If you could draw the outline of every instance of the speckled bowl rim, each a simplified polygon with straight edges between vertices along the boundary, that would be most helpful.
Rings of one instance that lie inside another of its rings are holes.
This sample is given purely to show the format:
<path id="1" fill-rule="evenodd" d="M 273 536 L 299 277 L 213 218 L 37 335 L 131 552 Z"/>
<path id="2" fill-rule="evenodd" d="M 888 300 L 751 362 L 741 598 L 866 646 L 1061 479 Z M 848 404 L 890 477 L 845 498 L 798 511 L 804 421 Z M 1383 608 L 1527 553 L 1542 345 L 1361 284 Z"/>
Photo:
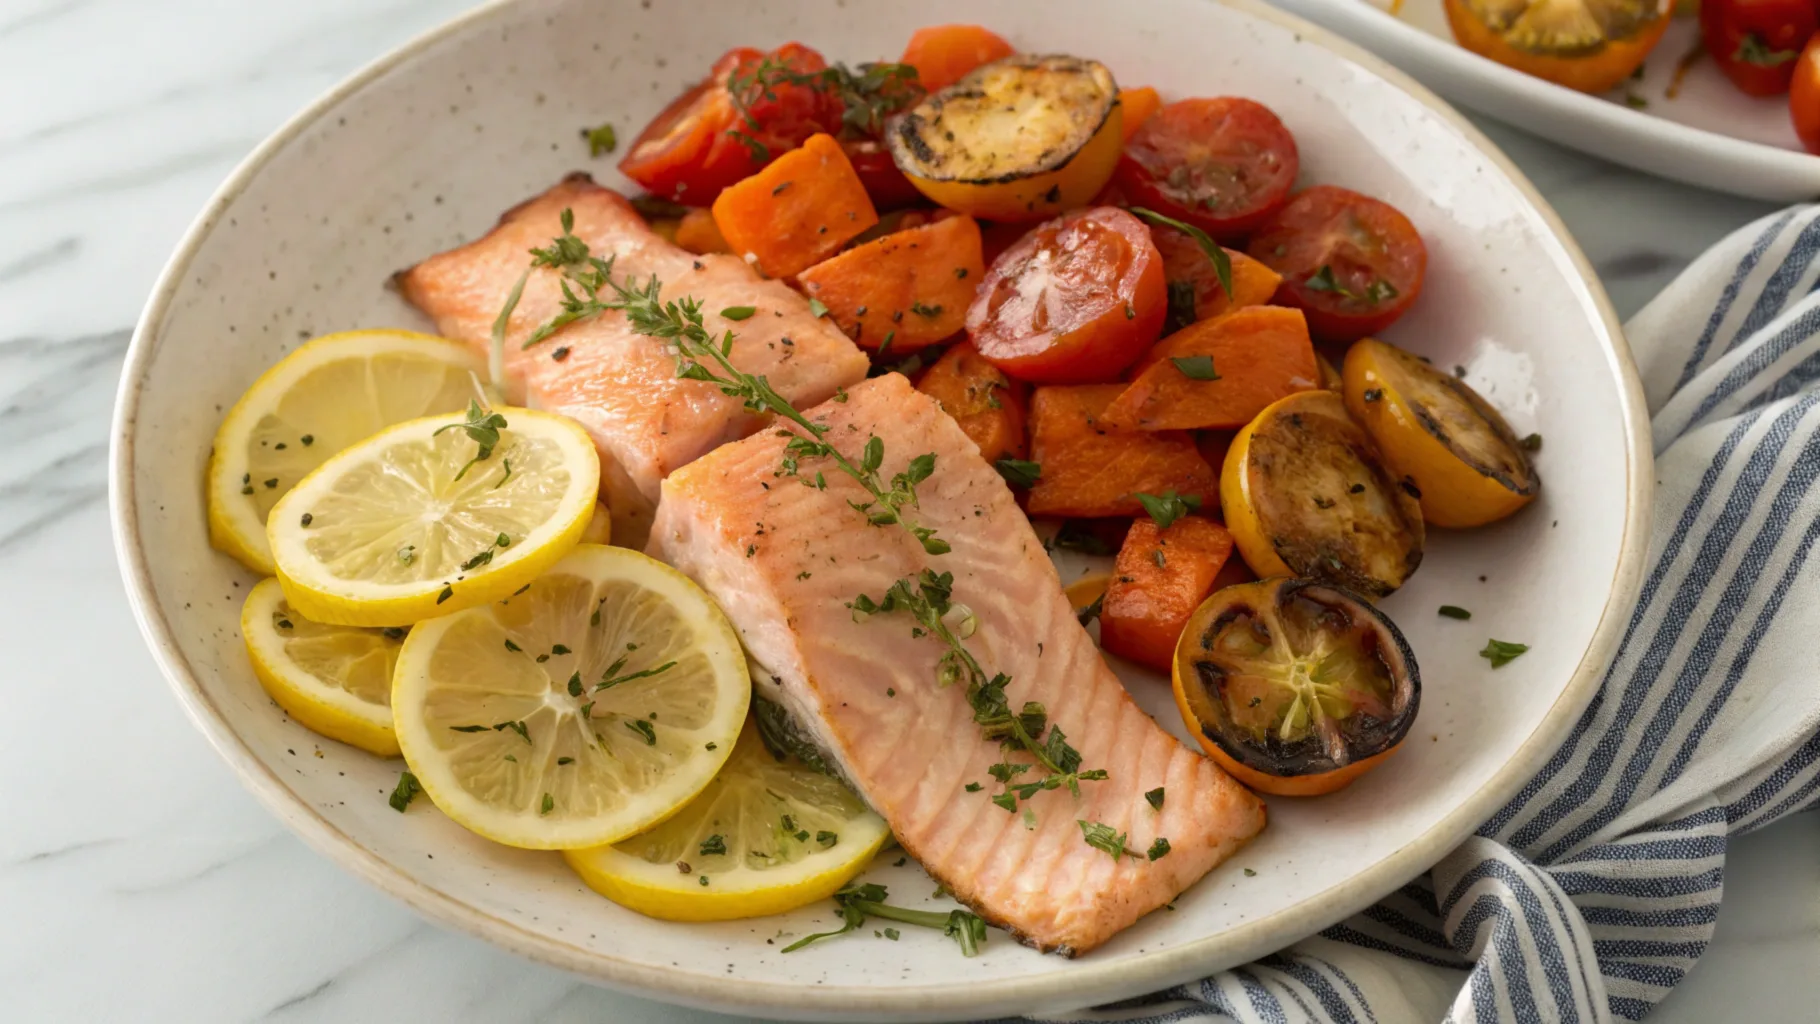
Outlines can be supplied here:
<path id="1" fill-rule="evenodd" d="M 374 886 L 433 919 L 517 953 L 622 989 L 700 1008 L 807 1019 L 928 1019 L 1036 1012 L 1092 1005 L 1178 984 L 1280 949 L 1354 914 L 1430 867 L 1463 840 L 1540 769 L 1593 697 L 1638 593 L 1648 536 L 1653 460 L 1643 388 L 1615 313 L 1592 267 L 1549 204 L 1503 152 L 1437 95 L 1372 54 L 1311 23 L 1251 0 L 1217 0 L 1224 5 L 1290 30 L 1399 87 L 1474 144 L 1534 208 L 1571 261 L 1599 314 L 1604 354 L 1618 384 L 1627 458 L 1626 503 L 1618 562 L 1598 624 L 1574 673 L 1542 720 L 1492 778 L 1424 834 L 1349 881 L 1310 896 L 1294 906 L 1175 947 L 1099 964 L 1088 956 L 1061 972 L 1038 976 L 884 989 L 855 985 L 804 986 L 726 979 L 681 969 L 624 962 L 498 918 L 424 884 L 347 835 L 294 794 L 246 745 L 200 685 L 154 592 L 138 522 L 134 473 L 137 412 L 144 377 L 160 344 L 171 301 L 200 247 L 272 157 L 345 99 L 399 65 L 443 40 L 487 23 L 520 0 L 492 0 L 396 48 L 342 81 L 264 140 L 219 187 L 163 269 L 136 328 L 126 356 L 112 426 L 110 461 L 110 513 L 116 549 L 133 613 L 156 661 L 192 720 L 251 792 L 307 843 Z"/>

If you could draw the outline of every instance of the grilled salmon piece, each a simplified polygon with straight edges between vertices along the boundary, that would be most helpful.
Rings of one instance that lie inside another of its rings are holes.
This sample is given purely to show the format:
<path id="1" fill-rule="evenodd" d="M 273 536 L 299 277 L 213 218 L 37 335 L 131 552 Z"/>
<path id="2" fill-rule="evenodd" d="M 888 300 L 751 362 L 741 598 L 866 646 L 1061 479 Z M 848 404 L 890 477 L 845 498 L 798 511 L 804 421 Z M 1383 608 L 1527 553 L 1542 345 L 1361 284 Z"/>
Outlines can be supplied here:
<path id="1" fill-rule="evenodd" d="M 1258 798 L 1163 730 L 1131 700 L 1075 617 L 1054 568 L 1008 487 L 936 402 L 893 373 L 864 383 L 810 413 L 840 450 L 856 460 L 870 435 L 882 439 L 886 480 L 919 454 L 934 453 L 935 466 L 906 517 L 953 545 L 949 553 L 931 556 L 899 526 L 873 526 L 848 504 L 871 495 L 824 459 L 803 459 L 794 477 L 782 471 L 788 432 L 771 429 L 713 452 L 666 478 L 649 549 L 708 589 L 738 628 L 765 696 L 775 699 L 890 825 L 904 847 L 964 904 L 1040 949 L 1084 953 L 1180 893 L 1263 828 L 1266 814 Z M 875 614 L 858 623 L 847 605 L 862 593 L 878 600 L 894 582 L 929 568 L 953 574 L 953 599 L 977 615 L 977 630 L 965 641 L 987 673 L 1009 674 L 1008 703 L 1040 702 L 1082 757 L 1081 769 L 1106 769 L 1109 779 L 1081 783 L 1079 798 L 1062 788 L 1037 794 L 1012 814 L 989 800 L 1003 789 L 987 771 L 999 761 L 1030 761 L 982 738 L 962 686 L 937 684 L 940 641 L 912 633 L 913 620 L 901 612 Z M 1167 856 L 1114 856 L 1085 842 L 1079 821 L 1109 825 L 1137 852 L 1166 837 Z M 1152 809 L 1144 793 L 1164 788 L 1163 808 Z"/>
<path id="2" fill-rule="evenodd" d="M 665 299 L 692 296 L 702 301 L 708 330 L 738 329 L 730 359 L 745 372 L 765 375 L 775 390 L 800 408 L 823 401 L 866 376 L 868 362 L 862 352 L 829 321 L 813 316 L 805 299 L 781 282 L 762 279 L 745 261 L 728 255 L 692 255 L 656 235 L 622 196 L 574 174 L 546 192 L 508 211 L 492 231 L 472 243 L 438 254 L 396 276 L 403 296 L 433 319 L 440 333 L 487 352 L 494 322 L 530 261 L 529 249 L 549 246 L 561 232 L 561 211 L 573 211 L 573 231 L 597 258 L 613 257 L 615 277 L 660 278 Z M 602 457 L 602 489 L 614 516 L 615 537 L 629 542 L 644 536 L 662 477 L 726 442 L 748 435 L 764 422 L 710 383 L 677 379 L 676 362 L 663 341 L 633 333 L 621 312 L 611 311 L 568 325 L 528 350 L 523 340 L 562 309 L 561 283 L 555 269 L 540 268 L 529 276 L 506 331 L 503 389 L 510 401 L 566 414 L 588 429 Z M 736 323 L 720 316 L 719 311 L 754 306 L 753 315 Z"/>

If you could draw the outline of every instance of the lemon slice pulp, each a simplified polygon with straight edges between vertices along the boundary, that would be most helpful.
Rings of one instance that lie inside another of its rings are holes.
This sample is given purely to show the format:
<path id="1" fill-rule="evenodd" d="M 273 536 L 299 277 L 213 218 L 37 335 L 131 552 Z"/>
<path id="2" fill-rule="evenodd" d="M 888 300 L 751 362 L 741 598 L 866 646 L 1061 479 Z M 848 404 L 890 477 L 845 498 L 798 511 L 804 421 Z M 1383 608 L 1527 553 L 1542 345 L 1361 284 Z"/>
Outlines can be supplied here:
<path id="1" fill-rule="evenodd" d="M 564 852 L 565 859 L 590 887 L 615 902 L 649 916 L 676 921 L 726 920 L 782 913 L 828 897 L 863 870 L 890 836 L 889 826 L 842 783 L 791 758 L 774 758 L 749 723 L 724 769 L 694 800 L 655 828 L 617 844 Z"/>
<path id="2" fill-rule="evenodd" d="M 392 670 L 406 631 L 326 625 L 309 621 L 287 603 L 277 580 L 268 578 L 254 587 L 243 606 L 241 629 L 255 673 L 263 688 L 291 717 L 316 733 L 387 758 L 399 754 L 389 705 Z"/>
<path id="3" fill-rule="evenodd" d="M 335 453 L 395 423 L 432 414 L 460 411 L 473 395 L 472 374 L 485 370 L 483 361 L 463 345 L 450 340 L 399 330 L 366 330 L 332 334 L 307 342 L 264 373 L 226 415 L 215 437 L 206 480 L 211 544 L 264 576 L 275 572 L 264 524 L 271 509 L 296 483 Z"/>
<path id="4" fill-rule="evenodd" d="M 750 701 L 750 682 L 740 642 L 723 614 L 693 582 L 660 562 L 628 549 L 583 544 L 520 594 L 416 625 L 405 643 L 393 678 L 392 707 L 401 749 L 424 790 L 447 816 L 482 836 L 513 846 L 536 849 L 578 848 L 619 841 L 664 819 L 706 787 L 731 752 Z"/>
<path id="5" fill-rule="evenodd" d="M 318 622 L 373 626 L 402 625 L 505 598 L 575 548 L 597 505 L 599 463 L 592 442 L 574 421 L 552 414 L 507 408 L 494 411 L 505 423 L 488 446 L 466 431 L 462 415 L 431 417 L 397 424 L 329 459 L 273 507 L 266 529 L 288 601 L 302 613 Z"/>

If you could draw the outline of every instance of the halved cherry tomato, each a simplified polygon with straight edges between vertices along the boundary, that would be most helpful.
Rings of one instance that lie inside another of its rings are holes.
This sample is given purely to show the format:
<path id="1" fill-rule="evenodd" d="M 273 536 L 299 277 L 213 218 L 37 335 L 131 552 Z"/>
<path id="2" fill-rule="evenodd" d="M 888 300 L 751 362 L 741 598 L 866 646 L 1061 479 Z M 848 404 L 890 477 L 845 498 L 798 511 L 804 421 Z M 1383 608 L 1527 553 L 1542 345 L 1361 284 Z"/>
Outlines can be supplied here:
<path id="1" fill-rule="evenodd" d="M 953 24 L 925 27 L 914 32 L 899 61 L 917 68 L 919 83 L 930 93 L 946 87 L 981 65 L 1009 56 L 1017 51 L 1011 44 L 991 31 L 976 25 Z"/>
<path id="2" fill-rule="evenodd" d="M 978 291 L 966 319 L 967 332 L 981 355 L 1014 377 L 1040 383 L 1075 383 L 1111 380 L 1143 354 L 1160 333 L 1166 310 L 1162 261 L 1147 228 L 1130 213 L 1109 206 L 1072 211 L 1033 229 L 994 261 Z"/>
<path id="3" fill-rule="evenodd" d="M 1514 69 L 1572 89 L 1590 93 L 1604 93 L 1632 75 L 1663 37 L 1675 5 L 1658 0 L 1444 0 L 1444 9 L 1453 34 L 1463 48 Z"/>
<path id="4" fill-rule="evenodd" d="M 1257 102 L 1240 98 L 1187 99 L 1163 106 L 1132 134 L 1119 163 L 1115 178 L 1133 202 L 1195 225 L 1219 238 L 1232 239 L 1250 232 L 1284 204 L 1297 176 L 1300 161 L 1294 137 L 1272 111 Z"/>
<path id="5" fill-rule="evenodd" d="M 1342 344 L 1382 331 L 1402 315 L 1420 293 L 1425 274 L 1426 250 L 1419 233 L 1403 214 L 1387 203 L 1335 186 L 1317 186 L 1298 194 L 1250 240 L 1249 254 L 1283 275 L 1275 301 L 1305 310 L 1315 340 Z"/>
<path id="6" fill-rule="evenodd" d="M 887 147 L 878 139 L 842 139 L 840 143 L 876 208 L 881 211 L 910 205 L 922 201 L 922 195 L 896 165 Z"/>
<path id="7" fill-rule="evenodd" d="M 730 50 L 716 62 L 708 77 L 672 102 L 642 131 L 619 165 L 621 172 L 656 195 L 695 205 L 709 205 L 724 188 L 746 177 L 817 132 L 839 130 L 838 104 L 822 91 L 803 85 L 755 81 L 761 62 L 803 75 L 822 70 L 827 64 L 816 50 L 791 42 L 767 54 L 747 46 Z M 738 85 L 738 98 L 729 90 Z"/>
<path id="8" fill-rule="evenodd" d="M 1217 590 L 1191 615 L 1178 641 L 1172 672 L 1174 694 L 1184 722 L 1210 757 L 1250 788 L 1273 795 L 1310 796 L 1337 791 L 1388 757 L 1403 742 L 1420 708 L 1421 684 L 1414 654 L 1395 624 L 1361 597 L 1339 587 L 1307 579 L 1276 578 Z"/>
<path id="9" fill-rule="evenodd" d="M 1802 49 L 1820 25 L 1811 0 L 1704 0 L 1700 12 L 1704 46 L 1709 55 L 1737 88 L 1751 96 L 1772 96 L 1788 91 Z"/>
<path id="10" fill-rule="evenodd" d="M 1790 86 L 1789 99 L 1791 119 L 1798 137 L 1810 152 L 1820 154 L 1820 34 L 1816 34 L 1806 45 L 1799 60 Z"/>

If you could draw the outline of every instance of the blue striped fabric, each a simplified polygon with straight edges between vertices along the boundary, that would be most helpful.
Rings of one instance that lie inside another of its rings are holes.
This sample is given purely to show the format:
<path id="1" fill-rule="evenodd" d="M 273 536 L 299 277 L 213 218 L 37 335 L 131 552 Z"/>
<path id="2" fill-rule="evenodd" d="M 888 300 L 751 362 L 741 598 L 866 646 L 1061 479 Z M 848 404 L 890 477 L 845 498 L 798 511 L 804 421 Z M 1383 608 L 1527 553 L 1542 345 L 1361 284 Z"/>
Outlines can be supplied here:
<path id="1" fill-rule="evenodd" d="M 1690 971 L 1712 937 L 1722 892 L 1727 839 L 1820 803 L 1820 688 L 1814 682 L 1811 638 L 1820 634 L 1820 571 L 1807 572 L 1820 519 L 1820 207 L 1806 205 L 1771 216 L 1738 232 L 1703 256 L 1627 326 L 1650 403 L 1659 489 L 1643 591 L 1601 691 L 1538 777 L 1432 871 L 1360 914 L 1280 953 L 1189 985 L 1056 1021 L 1195 1022 L 1586 1022 L 1641 1019 Z"/>

